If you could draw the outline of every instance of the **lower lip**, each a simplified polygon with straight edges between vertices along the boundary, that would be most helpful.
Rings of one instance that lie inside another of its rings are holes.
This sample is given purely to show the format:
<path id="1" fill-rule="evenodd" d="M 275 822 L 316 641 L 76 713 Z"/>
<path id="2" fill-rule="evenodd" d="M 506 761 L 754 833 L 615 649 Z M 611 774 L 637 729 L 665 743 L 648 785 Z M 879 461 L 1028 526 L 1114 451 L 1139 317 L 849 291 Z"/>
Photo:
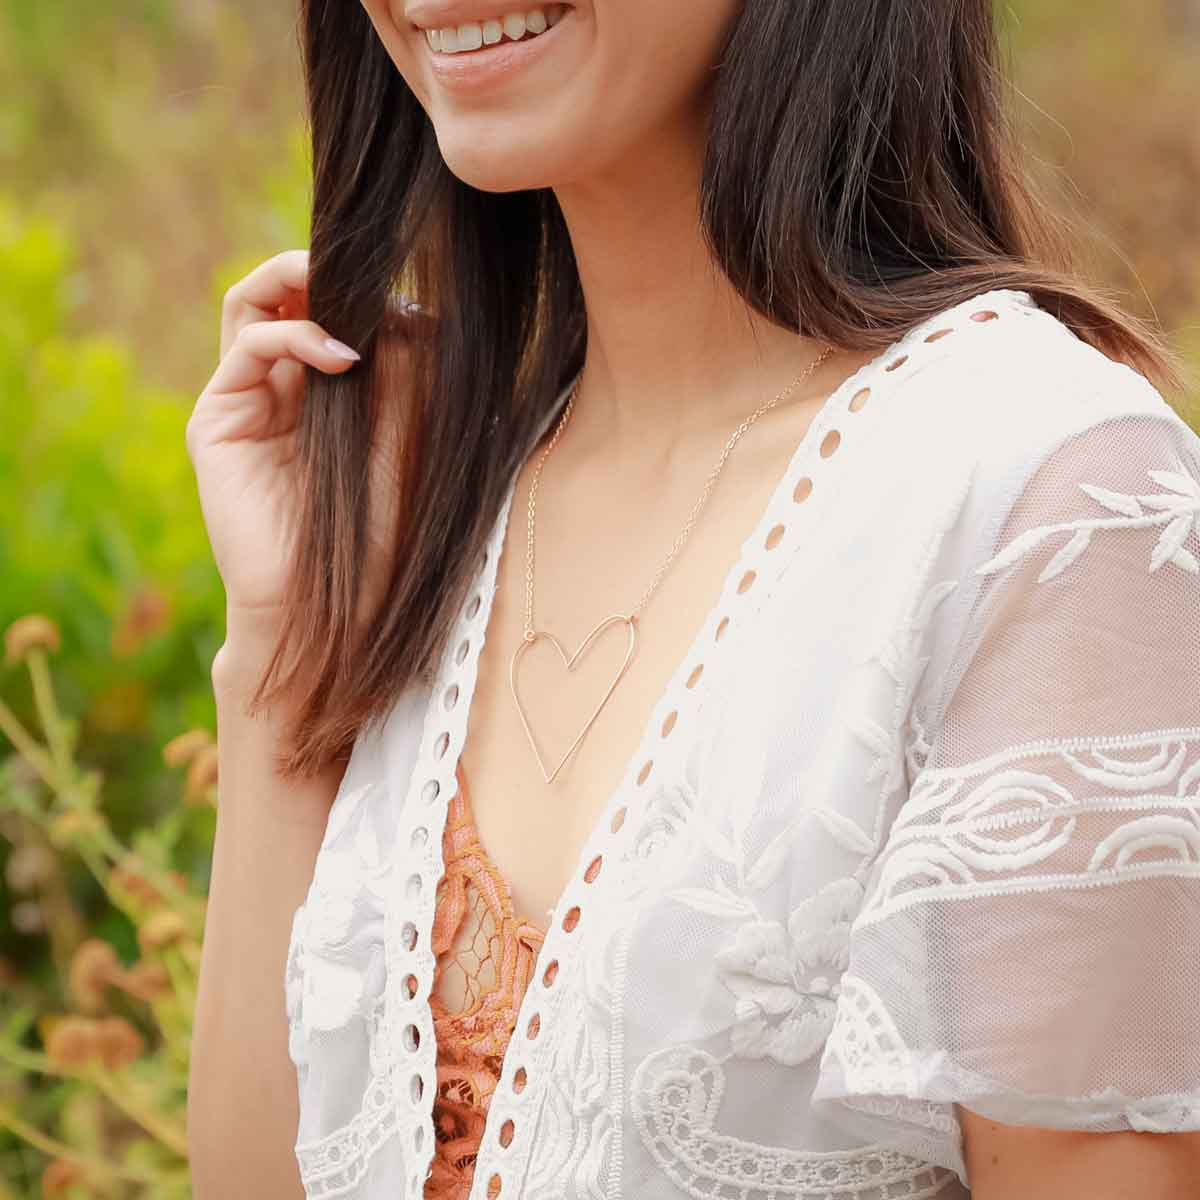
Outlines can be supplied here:
<path id="1" fill-rule="evenodd" d="M 481 90 L 504 83 L 545 56 L 556 45 L 562 30 L 571 22 L 573 9 L 567 8 L 558 22 L 539 35 L 517 41 L 504 41 L 472 51 L 444 53 L 430 49 L 423 30 L 420 35 L 425 43 L 434 76 L 446 87 L 461 92 Z"/>

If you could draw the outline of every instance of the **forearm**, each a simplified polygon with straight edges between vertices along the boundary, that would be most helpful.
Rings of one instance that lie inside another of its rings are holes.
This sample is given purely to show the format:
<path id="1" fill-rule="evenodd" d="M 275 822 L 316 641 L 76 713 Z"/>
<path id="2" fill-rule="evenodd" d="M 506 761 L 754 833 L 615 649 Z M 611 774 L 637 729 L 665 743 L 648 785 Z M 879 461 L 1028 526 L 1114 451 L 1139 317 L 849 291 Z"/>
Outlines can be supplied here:
<path id="1" fill-rule="evenodd" d="M 212 668 L 218 715 L 218 814 L 191 1053 L 188 1107 L 188 1133 L 195 1200 L 289 1200 L 303 1196 L 294 1156 L 298 1108 L 295 1068 L 288 1057 L 284 970 L 292 917 L 305 896 L 330 809 L 344 768 L 330 769 L 315 779 L 286 784 L 274 773 L 273 758 L 283 732 L 281 716 L 247 718 L 244 707 L 253 679 L 250 664 L 261 661 L 256 648 L 227 641 Z"/>

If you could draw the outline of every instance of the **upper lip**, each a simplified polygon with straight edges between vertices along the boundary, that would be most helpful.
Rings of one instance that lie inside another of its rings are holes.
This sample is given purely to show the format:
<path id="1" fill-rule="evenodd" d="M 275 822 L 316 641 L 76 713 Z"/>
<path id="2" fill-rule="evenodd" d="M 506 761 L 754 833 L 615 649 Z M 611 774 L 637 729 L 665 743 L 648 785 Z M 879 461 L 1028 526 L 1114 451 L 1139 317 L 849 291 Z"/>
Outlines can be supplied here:
<path id="1" fill-rule="evenodd" d="M 489 19 L 499 19 L 510 13 L 531 11 L 530 9 L 551 7 L 551 0 L 544 3 L 529 3 L 525 0 L 466 0 L 462 2 L 439 2 L 435 0 L 427 0 L 408 6 L 407 13 L 409 20 L 419 29 L 437 29 L 469 23 L 480 23 Z"/>

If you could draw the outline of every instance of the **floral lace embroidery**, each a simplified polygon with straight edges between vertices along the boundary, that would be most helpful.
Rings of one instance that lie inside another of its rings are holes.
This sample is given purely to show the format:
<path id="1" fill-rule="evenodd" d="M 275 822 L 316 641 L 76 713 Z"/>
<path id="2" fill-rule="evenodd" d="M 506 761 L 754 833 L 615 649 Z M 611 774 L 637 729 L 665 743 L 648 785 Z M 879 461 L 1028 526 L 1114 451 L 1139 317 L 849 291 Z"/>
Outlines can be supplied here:
<path id="1" fill-rule="evenodd" d="M 696 1047 L 680 1046 L 653 1053 L 641 1062 L 633 1080 L 632 1108 L 643 1142 L 664 1171 L 687 1196 L 708 1197 L 735 1194 L 747 1200 L 882 1200 L 886 1198 L 913 1200 L 936 1196 L 955 1180 L 954 1172 L 883 1146 L 871 1145 L 848 1151 L 802 1151 L 754 1143 L 715 1131 L 726 1079 L 719 1060 Z"/>
<path id="2" fill-rule="evenodd" d="M 343 954 L 348 941 L 381 924 L 391 869 L 387 853 L 381 853 L 376 783 L 369 783 L 340 793 L 331 810 L 308 896 L 294 914 L 285 977 L 290 1055 L 301 1072 L 309 1071 L 311 1049 L 318 1037 L 366 1038 L 369 1072 L 358 1112 L 345 1124 L 317 1138 L 296 1141 L 294 1149 L 306 1197 L 346 1196 L 360 1185 L 376 1152 L 397 1132 L 397 1113 L 392 1083 L 395 1055 L 386 1033 L 381 954 L 372 954 L 365 971 L 348 965 Z"/>
<path id="3" fill-rule="evenodd" d="M 384 1030 L 384 998 L 380 996 L 372 1001 L 367 1019 L 371 1070 L 361 1109 L 348 1124 L 315 1141 L 296 1144 L 295 1151 L 306 1195 L 310 1197 L 330 1197 L 346 1195 L 360 1183 L 375 1152 L 396 1132 L 396 1109 L 389 1081 L 393 1059 Z"/>
<path id="4" fill-rule="evenodd" d="M 780 922 L 759 920 L 740 926 L 733 944 L 718 952 L 715 959 L 724 981 L 737 998 L 731 1044 L 735 1053 L 748 1058 L 768 1057 L 784 1065 L 796 1065 L 809 1059 L 822 1047 L 833 1024 L 842 973 L 848 965 L 850 926 L 863 900 L 863 888 L 855 878 L 834 880 L 793 909 L 785 928 Z"/>
<path id="5" fill-rule="evenodd" d="M 1070 566 L 1087 547 L 1094 533 L 1102 529 L 1163 527 L 1150 556 L 1148 570 L 1153 573 L 1167 561 L 1192 574 L 1200 572 L 1200 562 L 1183 544 L 1193 526 L 1200 537 L 1200 483 L 1176 471 L 1151 469 L 1146 474 L 1168 491 L 1132 496 L 1081 482 L 1079 487 L 1105 508 L 1120 515 L 1112 518 L 1095 517 L 1031 528 L 1015 538 L 992 559 L 976 568 L 978 575 L 991 574 L 1007 566 L 1053 533 L 1071 532 L 1072 536 L 1047 564 L 1038 576 L 1038 582 L 1049 580 Z"/>
<path id="6" fill-rule="evenodd" d="M 824 1049 L 819 1082 L 813 1096 L 814 1102 L 826 1100 L 836 1079 L 834 1097 L 845 1107 L 873 1115 L 889 1124 L 898 1123 L 908 1127 L 907 1148 L 929 1161 L 939 1157 L 938 1150 L 949 1151 L 949 1158 L 960 1162 L 961 1132 L 953 1103 L 922 1099 L 914 1058 L 882 1000 L 866 981 L 847 970 L 841 981 L 842 991 L 834 1025 Z"/>
<path id="7" fill-rule="evenodd" d="M 889 845 L 880 861 L 878 883 L 858 919 L 859 929 L 913 903 L 956 896 L 1096 885 L 1157 874 L 1197 875 L 1200 871 L 1197 788 L 1200 783 L 1200 726 L 1124 737 L 1052 740 L 1021 745 L 964 766 L 926 771 L 916 780 L 906 807 L 893 825 Z M 1080 822 L 1105 822 L 1105 836 L 1082 837 Z M 1089 844 L 1095 838 L 1090 857 L 1081 861 L 1073 854 L 1077 846 Z"/>
<path id="8" fill-rule="evenodd" d="M 926 1129 L 930 1136 L 922 1155 L 933 1159 L 939 1145 L 961 1147 L 956 1101 L 926 1101 L 919 1096 L 934 1086 L 969 1103 L 989 1091 L 989 1082 L 942 1054 L 932 1064 L 929 1055 L 916 1055 L 905 1043 L 883 1000 L 866 981 L 848 972 L 842 978 L 843 995 L 821 1065 L 822 1076 L 813 1098 L 822 1109 L 831 1098 L 841 1105 L 917 1131 Z M 1129 1128 L 1143 1132 L 1169 1133 L 1195 1130 L 1200 1112 L 1194 1093 L 1172 1093 L 1148 1097 L 1128 1096 L 1113 1086 L 1070 1098 L 1077 1107 L 1076 1128 L 1113 1129 L 1127 1123 Z M 1011 1091 L 1022 1124 L 1053 1124 L 1062 1112 L 1062 1097 Z M 914 1132 L 906 1140 L 911 1148 L 922 1141 Z M 1118 1111 L 1122 1125 L 1114 1124 L 1108 1114 Z M 935 1072 L 937 1084 L 931 1084 L 930 1071 Z"/>
<path id="9" fill-rule="evenodd" d="M 450 800 L 443 835 L 444 874 L 438 888 L 431 944 L 438 961 L 431 1004 L 438 1051 L 437 1092 L 433 1107 L 435 1151 L 424 1193 L 426 1200 L 465 1200 L 469 1193 L 488 1108 L 500 1076 L 503 1057 L 545 933 L 514 913 L 512 898 L 505 881 L 479 841 L 461 762 L 457 767 L 458 791 Z"/>
<path id="10" fill-rule="evenodd" d="M 308 899 L 293 920 L 299 923 L 292 947 L 298 960 L 295 971 L 288 971 L 289 1007 L 295 1033 L 305 1035 L 295 1038 L 294 1052 L 301 1057 L 313 1033 L 340 1030 L 362 1009 L 365 1000 L 363 972 L 341 960 L 338 951 L 352 931 L 357 903 L 371 920 L 382 920 L 383 901 L 391 872 L 368 815 L 374 785 L 368 784 L 342 794 L 331 810 L 322 850 L 316 862 Z"/>

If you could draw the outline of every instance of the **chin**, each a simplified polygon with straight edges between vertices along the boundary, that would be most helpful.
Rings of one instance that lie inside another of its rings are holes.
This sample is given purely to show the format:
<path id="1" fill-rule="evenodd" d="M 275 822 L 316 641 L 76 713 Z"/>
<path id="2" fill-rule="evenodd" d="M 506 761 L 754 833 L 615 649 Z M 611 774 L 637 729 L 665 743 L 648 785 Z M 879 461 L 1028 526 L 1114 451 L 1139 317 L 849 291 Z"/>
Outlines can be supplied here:
<path id="1" fill-rule="evenodd" d="M 472 136 L 457 137 L 445 135 L 439 128 L 438 135 L 439 147 L 449 171 L 466 184 L 481 191 L 500 193 L 551 187 L 560 182 L 571 169 L 564 157 L 553 148 L 538 144 L 531 139 L 508 138 L 502 139 L 483 139 Z"/>

